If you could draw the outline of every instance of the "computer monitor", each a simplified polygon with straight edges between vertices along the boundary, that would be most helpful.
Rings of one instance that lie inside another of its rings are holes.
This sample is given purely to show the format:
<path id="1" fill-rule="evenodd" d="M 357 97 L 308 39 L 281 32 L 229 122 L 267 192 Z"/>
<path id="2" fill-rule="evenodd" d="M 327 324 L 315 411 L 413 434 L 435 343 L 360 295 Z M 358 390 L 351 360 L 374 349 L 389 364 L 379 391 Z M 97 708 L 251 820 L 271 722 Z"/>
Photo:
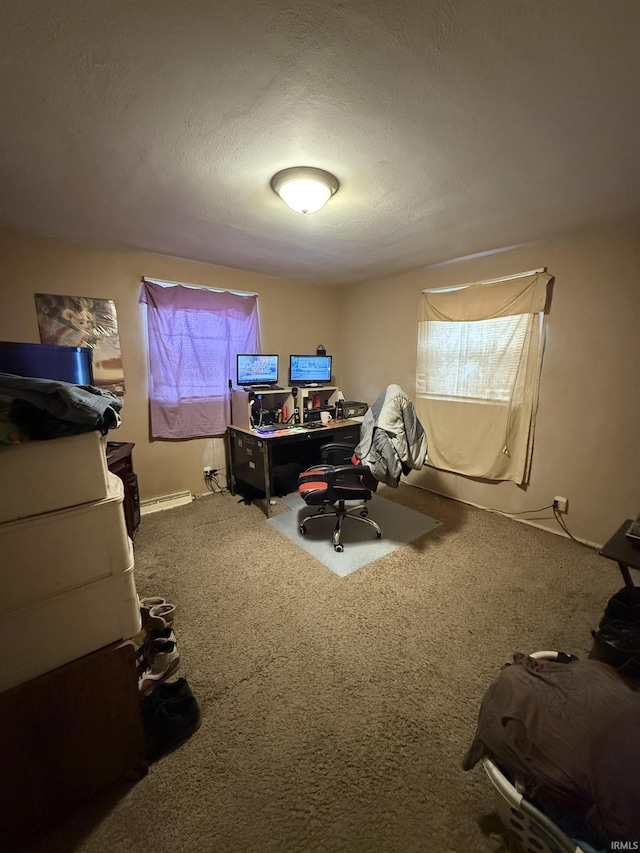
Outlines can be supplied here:
<path id="1" fill-rule="evenodd" d="M 276 385 L 278 380 L 278 354 L 237 354 L 237 386 L 247 388 L 262 387 L 266 388 Z"/>
<path id="2" fill-rule="evenodd" d="M 331 381 L 332 363 L 332 356 L 328 355 L 290 355 L 290 362 L 289 379 L 291 385 L 309 386 L 326 384 Z"/>

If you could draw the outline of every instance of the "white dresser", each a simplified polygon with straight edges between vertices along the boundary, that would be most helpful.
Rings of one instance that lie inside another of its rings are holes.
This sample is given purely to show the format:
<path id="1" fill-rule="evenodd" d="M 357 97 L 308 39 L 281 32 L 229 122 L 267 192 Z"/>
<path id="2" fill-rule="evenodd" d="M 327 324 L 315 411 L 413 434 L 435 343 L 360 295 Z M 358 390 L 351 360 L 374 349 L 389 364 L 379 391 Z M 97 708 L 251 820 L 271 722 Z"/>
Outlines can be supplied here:
<path id="1" fill-rule="evenodd" d="M 0 643 L 4 651 L 0 674 L 0 693 L 115 642 L 135 636 L 140 630 L 140 613 L 134 578 L 133 544 L 127 534 L 123 506 L 124 490 L 120 479 L 107 471 L 106 439 L 97 431 L 47 441 L 29 442 L 0 449 Z"/>

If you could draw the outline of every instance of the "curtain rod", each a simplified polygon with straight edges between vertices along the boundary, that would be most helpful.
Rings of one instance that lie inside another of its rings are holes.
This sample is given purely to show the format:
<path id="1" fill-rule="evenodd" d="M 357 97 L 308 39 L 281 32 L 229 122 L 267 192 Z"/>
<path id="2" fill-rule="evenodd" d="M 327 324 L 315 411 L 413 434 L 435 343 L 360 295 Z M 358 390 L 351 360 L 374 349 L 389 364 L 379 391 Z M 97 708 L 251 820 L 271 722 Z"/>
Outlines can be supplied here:
<path id="1" fill-rule="evenodd" d="M 196 285 L 188 283 L 160 280 L 142 276 L 142 281 L 157 284 L 161 286 L 182 286 L 193 289 L 205 289 L 214 292 L 222 293 L 227 292 L 236 295 L 246 297 L 256 297 L 260 295 L 254 292 L 229 290 L 225 288 L 217 288 L 206 286 Z"/>
<path id="2" fill-rule="evenodd" d="M 545 267 L 542 268 L 536 269 L 512 275 L 505 276 L 488 280 L 477 281 L 445 288 L 433 288 L 423 290 L 423 293 L 440 292 L 445 292 L 452 291 L 469 287 L 475 284 L 482 284 L 482 285 L 502 282 L 547 272 Z"/>

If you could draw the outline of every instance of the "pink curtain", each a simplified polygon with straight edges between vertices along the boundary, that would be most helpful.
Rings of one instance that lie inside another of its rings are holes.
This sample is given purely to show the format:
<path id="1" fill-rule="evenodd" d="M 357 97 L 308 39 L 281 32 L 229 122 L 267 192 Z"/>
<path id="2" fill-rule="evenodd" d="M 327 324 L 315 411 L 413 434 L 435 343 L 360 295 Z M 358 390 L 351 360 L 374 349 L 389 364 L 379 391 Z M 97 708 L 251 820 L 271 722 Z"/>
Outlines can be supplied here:
<path id="1" fill-rule="evenodd" d="M 139 302 L 147 304 L 147 317 L 149 356 L 149 385 L 151 433 L 153 437 L 176 439 L 220 435 L 225 432 L 230 416 L 229 381 L 235 374 L 235 357 L 238 352 L 260 353 L 260 341 L 257 297 L 180 286 L 164 286 L 144 280 Z"/>

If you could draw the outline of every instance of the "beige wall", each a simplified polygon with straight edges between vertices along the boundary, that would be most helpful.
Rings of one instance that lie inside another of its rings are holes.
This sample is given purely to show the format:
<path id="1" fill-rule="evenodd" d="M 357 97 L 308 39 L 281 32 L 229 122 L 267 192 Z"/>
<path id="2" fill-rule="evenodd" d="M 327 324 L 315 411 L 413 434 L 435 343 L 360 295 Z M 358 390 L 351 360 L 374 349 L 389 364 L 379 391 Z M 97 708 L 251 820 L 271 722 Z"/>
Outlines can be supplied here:
<path id="1" fill-rule="evenodd" d="M 545 266 L 555 279 L 544 362 L 530 485 L 524 489 L 511 483 L 487 483 L 427 468 L 409 478 L 416 484 L 478 505 L 513 513 L 550 504 L 555 494 L 569 497 L 568 527 L 575 536 L 601 545 L 623 520 L 640 512 L 640 294 L 637 222 L 615 228 L 587 232 L 564 239 L 450 263 L 387 280 L 341 288 L 321 287 L 140 252 L 105 250 L 0 229 L 0 339 L 39 342 L 33 294 L 41 292 L 114 298 L 117 306 L 127 389 L 122 426 L 112 438 L 136 442 L 134 458 L 143 500 L 188 489 L 195 494 L 204 492 L 203 465 L 224 466 L 221 440 L 150 441 L 148 436 L 147 363 L 143 310 L 138 303 L 141 276 L 259 293 L 263 350 L 279 352 L 284 364 L 280 379 L 285 384 L 289 352 L 313 351 L 322 342 L 335 357 L 335 377 L 347 398 L 372 402 L 389 383 L 398 383 L 413 397 L 418 303 L 422 289 L 465 283 Z M 557 523 L 545 514 L 524 516 L 557 532 Z"/>
<path id="2" fill-rule="evenodd" d="M 335 379 L 340 382 L 341 348 L 337 290 L 135 251 L 103 250 L 65 241 L 32 236 L 0 228 L 0 339 L 39 343 L 39 336 L 34 297 L 35 292 L 89 296 L 114 299 L 118 315 L 126 388 L 121 428 L 108 434 L 111 440 L 136 442 L 133 458 L 143 500 L 188 490 L 197 495 L 205 492 L 203 469 L 205 464 L 220 468 L 225 465 L 223 444 L 220 439 L 200 439 L 184 441 L 149 441 L 147 361 L 143 307 L 138 303 L 142 277 L 254 292 L 258 292 L 263 351 L 281 354 L 280 383 L 287 384 L 288 355 L 293 352 L 314 352 L 320 342 L 335 356 Z"/>
<path id="3" fill-rule="evenodd" d="M 414 394 L 418 303 L 423 289 L 456 285 L 544 267 L 555 277 L 542 375 L 530 485 L 526 489 L 509 482 L 489 483 L 427 468 L 411 476 L 410 481 L 443 494 L 481 506 L 513 513 L 550 504 L 555 494 L 568 497 L 567 527 L 579 538 L 601 545 L 625 519 L 640 513 L 640 288 L 637 222 L 629 222 L 611 229 L 591 231 L 563 239 L 445 264 L 391 279 L 350 287 L 344 292 L 343 313 L 360 319 L 343 340 L 344 384 L 356 392 L 356 398 L 371 402 L 390 383 L 399 383 L 412 398 Z M 533 515 L 522 516 L 558 532 L 556 521 Z"/>

